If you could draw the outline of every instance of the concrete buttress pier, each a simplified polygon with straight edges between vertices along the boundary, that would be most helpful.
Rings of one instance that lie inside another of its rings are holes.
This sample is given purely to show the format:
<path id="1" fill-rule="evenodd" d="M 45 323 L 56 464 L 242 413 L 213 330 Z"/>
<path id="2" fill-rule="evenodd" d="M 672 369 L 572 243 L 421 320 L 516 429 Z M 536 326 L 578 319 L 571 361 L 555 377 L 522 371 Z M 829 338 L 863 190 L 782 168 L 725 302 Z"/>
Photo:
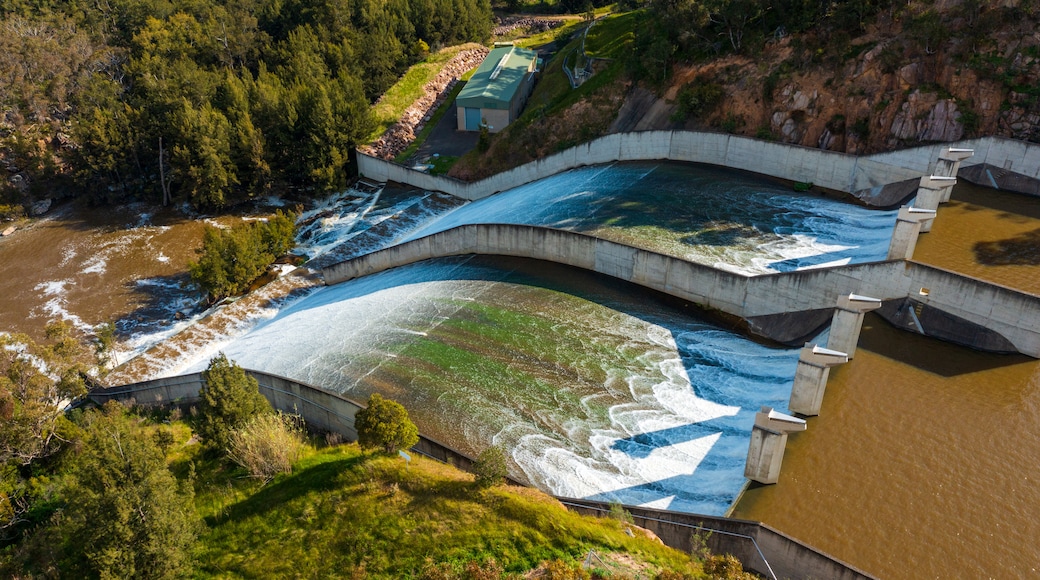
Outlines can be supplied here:
<path id="1" fill-rule="evenodd" d="M 947 192 L 952 190 L 957 181 L 956 177 L 934 175 L 930 176 L 923 176 L 920 180 L 914 204 L 914 208 L 926 210 L 936 210 L 941 202 L 949 199 Z M 920 232 L 927 232 L 931 230 L 934 218 L 921 223 Z"/>
<path id="2" fill-rule="evenodd" d="M 855 294 L 839 297 L 831 323 L 827 345 L 828 349 L 840 352 L 846 353 L 850 360 L 854 357 L 866 312 L 872 311 L 881 307 L 883 302 L 879 299 Z"/>
<path id="3" fill-rule="evenodd" d="M 794 412 L 809 416 L 815 416 L 819 414 L 829 375 L 830 368 L 848 362 L 848 355 L 844 352 L 833 350 L 815 345 L 811 346 L 807 343 L 801 350 L 797 367 L 789 404 L 789 409 Z"/>
<path id="4" fill-rule="evenodd" d="M 920 209 L 910 206 L 903 206 L 899 210 L 887 257 L 888 260 L 908 260 L 912 258 L 921 229 L 922 222 L 933 219 L 936 214 L 935 210 Z"/>
<path id="5" fill-rule="evenodd" d="M 789 432 L 806 431 L 806 422 L 798 418 L 778 412 L 764 405 L 756 415 L 746 462 L 745 475 L 748 479 L 765 484 L 773 484 L 777 482 Z"/>
<path id="6" fill-rule="evenodd" d="M 954 148 L 947 148 L 939 156 L 935 169 L 934 174 L 941 176 L 956 177 L 960 168 L 961 163 L 974 155 L 974 149 Z M 952 193 L 952 188 L 942 190 L 942 197 L 939 203 L 944 203 L 949 201 Z"/>

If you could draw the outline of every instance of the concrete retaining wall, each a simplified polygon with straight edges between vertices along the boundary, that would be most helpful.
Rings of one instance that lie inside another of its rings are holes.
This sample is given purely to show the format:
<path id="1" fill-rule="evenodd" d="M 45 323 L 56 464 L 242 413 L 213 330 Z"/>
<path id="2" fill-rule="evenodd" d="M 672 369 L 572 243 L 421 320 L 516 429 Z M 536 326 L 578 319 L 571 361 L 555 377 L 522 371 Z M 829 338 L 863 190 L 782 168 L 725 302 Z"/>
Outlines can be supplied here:
<path id="1" fill-rule="evenodd" d="M 911 262 L 891 261 L 747 277 L 677 258 L 573 232 L 535 226 L 504 224 L 473 224 L 455 228 L 329 266 L 322 271 L 328 285 L 431 258 L 471 254 L 515 256 L 555 262 L 605 274 L 745 319 L 779 314 L 834 308 L 838 296 L 857 293 L 885 300 L 911 296 L 936 308 L 1002 335 L 1020 352 L 1040 359 L 1040 328 L 1034 322 L 1040 319 L 1040 298 L 962 275 Z"/>
<path id="2" fill-rule="evenodd" d="M 251 370 L 245 371 L 257 380 L 260 393 L 266 397 L 274 408 L 286 412 L 300 415 L 311 430 L 338 433 L 350 440 L 357 440 L 354 419 L 357 411 L 363 409 L 364 405 L 324 389 L 275 375 Z M 124 402 L 132 400 L 139 405 L 171 404 L 176 405 L 189 405 L 198 401 L 203 381 L 200 373 L 157 379 L 134 384 L 93 391 L 88 394 L 89 399 L 100 405 L 112 399 Z M 420 441 L 413 447 L 413 451 L 468 470 L 472 465 L 473 459 L 425 436 L 420 436 Z"/>
<path id="3" fill-rule="evenodd" d="M 654 531 L 667 545 L 686 551 L 690 551 L 692 535 L 713 529 L 707 545 L 713 552 L 732 554 L 741 560 L 746 569 L 753 570 L 769 578 L 831 578 L 839 580 L 857 580 L 870 577 L 845 564 L 760 523 L 693 514 L 655 510 L 633 506 L 624 506 L 636 519 L 636 524 Z M 260 391 L 276 409 L 301 415 L 312 430 L 335 432 L 355 441 L 354 416 L 363 405 L 324 389 L 268 373 L 247 370 L 258 382 Z M 101 405 L 110 400 L 131 401 L 141 405 L 163 404 L 186 405 L 196 402 L 202 385 L 201 372 L 94 391 L 87 396 L 94 402 Z M 473 459 L 424 436 L 420 436 L 420 442 L 410 450 L 468 471 L 472 469 Z M 558 498 L 572 511 L 599 516 L 609 510 L 609 505 L 599 502 Z M 529 485 L 512 479 L 512 484 Z"/>
<path id="4" fill-rule="evenodd" d="M 464 182 L 449 177 L 433 176 L 358 152 L 358 169 L 361 176 L 379 181 L 393 181 L 432 191 L 442 191 L 467 200 L 475 200 L 581 166 L 621 161 L 666 159 L 709 164 L 749 171 L 798 182 L 810 182 L 821 187 L 854 194 L 870 205 L 889 206 L 915 191 L 919 177 L 931 171 L 941 150 L 950 147 L 975 149 L 976 155 L 962 163 L 962 170 L 978 164 L 986 164 L 1020 176 L 1019 180 L 1005 180 L 1015 191 L 1030 192 L 1040 183 L 1040 145 L 993 137 L 950 143 L 936 144 L 899 151 L 859 157 L 840 153 L 725 134 L 679 131 L 649 131 L 611 134 L 476 182 Z M 981 179 L 978 172 L 968 171 L 965 177 Z M 984 185 L 992 185 L 987 177 Z"/>
<path id="5" fill-rule="evenodd" d="M 666 545 L 688 552 L 694 547 L 695 538 L 707 537 L 706 546 L 714 553 L 735 555 L 746 568 L 766 578 L 791 579 L 863 580 L 873 577 L 763 524 L 758 522 L 653 509 L 634 506 L 624 506 L 632 516 L 634 523 L 655 533 Z M 557 498 L 574 512 L 602 517 L 609 514 L 610 504 L 579 499 Z"/>

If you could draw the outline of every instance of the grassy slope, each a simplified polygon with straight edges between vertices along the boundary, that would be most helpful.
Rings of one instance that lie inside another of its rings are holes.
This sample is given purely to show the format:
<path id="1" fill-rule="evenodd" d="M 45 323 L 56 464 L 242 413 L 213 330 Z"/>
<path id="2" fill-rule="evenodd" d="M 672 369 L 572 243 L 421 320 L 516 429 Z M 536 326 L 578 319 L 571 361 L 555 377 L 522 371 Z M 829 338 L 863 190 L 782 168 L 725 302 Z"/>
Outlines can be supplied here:
<path id="1" fill-rule="evenodd" d="M 660 568 L 697 575 L 700 568 L 689 556 L 640 535 L 627 536 L 620 521 L 582 517 L 567 511 L 551 498 L 533 489 L 504 487 L 478 492 L 470 475 L 430 460 L 414 457 L 409 465 L 399 458 L 364 453 L 352 444 L 313 450 L 297 464 L 293 474 L 279 478 L 264 487 L 243 478 L 241 473 L 197 456 L 197 446 L 181 447 L 170 455 L 176 472 L 186 473 L 189 460 L 197 464 L 197 505 L 208 526 L 197 544 L 197 575 L 204 577 L 350 577 L 362 573 L 369 578 L 415 578 L 433 564 L 448 563 L 460 570 L 466 562 L 496 560 L 509 573 L 523 573 L 550 559 L 578 562 L 591 550 L 609 562 L 611 553 L 628 553 L 651 578 Z"/>
<path id="2" fill-rule="evenodd" d="M 375 127 L 369 136 L 368 141 L 374 140 L 384 133 L 389 127 L 398 121 L 405 110 L 417 99 L 422 95 L 422 89 L 428 82 L 432 81 L 448 61 L 462 51 L 478 45 L 468 44 L 444 48 L 438 52 L 429 55 L 426 60 L 411 67 L 380 99 L 371 109 L 372 117 L 375 123 Z"/>

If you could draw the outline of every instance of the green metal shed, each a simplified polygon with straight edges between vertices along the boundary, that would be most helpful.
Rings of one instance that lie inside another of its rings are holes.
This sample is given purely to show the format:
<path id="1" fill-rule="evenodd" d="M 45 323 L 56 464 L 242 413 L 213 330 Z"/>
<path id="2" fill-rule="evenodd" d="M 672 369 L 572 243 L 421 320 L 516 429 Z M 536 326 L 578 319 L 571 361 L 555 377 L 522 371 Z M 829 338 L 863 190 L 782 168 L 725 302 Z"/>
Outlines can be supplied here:
<path id="1" fill-rule="evenodd" d="M 481 124 L 486 122 L 491 132 L 498 132 L 518 117 L 531 92 L 538 59 L 534 51 L 510 45 L 497 47 L 490 52 L 456 98 L 458 117 L 458 131 L 478 131 Z"/>

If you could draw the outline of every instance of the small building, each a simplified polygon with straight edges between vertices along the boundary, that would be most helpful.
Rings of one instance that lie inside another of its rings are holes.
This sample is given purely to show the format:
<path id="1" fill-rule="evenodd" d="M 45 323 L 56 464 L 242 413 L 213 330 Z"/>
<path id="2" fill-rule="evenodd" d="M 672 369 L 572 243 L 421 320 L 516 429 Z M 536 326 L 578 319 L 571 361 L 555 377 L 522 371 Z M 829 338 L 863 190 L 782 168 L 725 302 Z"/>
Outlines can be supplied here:
<path id="1" fill-rule="evenodd" d="M 535 51 L 510 45 L 493 48 L 456 98 L 458 131 L 478 131 L 482 123 L 486 123 L 490 132 L 499 132 L 519 116 L 533 88 L 538 59 Z"/>

